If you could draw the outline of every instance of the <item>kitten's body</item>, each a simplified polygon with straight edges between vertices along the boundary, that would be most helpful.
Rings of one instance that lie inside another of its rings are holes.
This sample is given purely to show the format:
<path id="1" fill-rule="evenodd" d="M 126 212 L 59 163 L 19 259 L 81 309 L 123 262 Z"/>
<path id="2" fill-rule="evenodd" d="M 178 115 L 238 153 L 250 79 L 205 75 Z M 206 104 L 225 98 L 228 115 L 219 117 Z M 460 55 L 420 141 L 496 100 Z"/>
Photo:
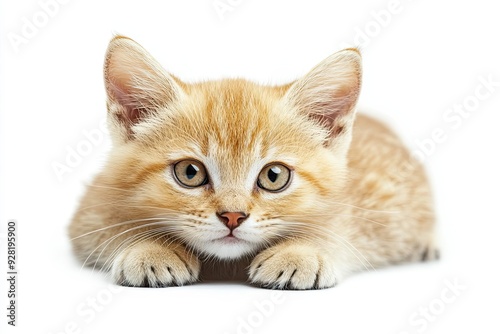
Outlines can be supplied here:
<path id="1" fill-rule="evenodd" d="M 252 282 L 270 287 L 301 289 L 329 287 L 351 272 L 406 261 L 434 257 L 433 228 L 434 222 L 428 185 L 422 168 L 412 160 L 400 141 L 391 131 L 373 119 L 360 115 L 354 120 L 354 108 L 360 84 L 359 55 L 354 49 L 332 56 L 303 79 L 283 87 L 265 87 L 241 80 L 226 80 L 188 85 L 168 75 L 138 46 L 128 39 L 115 38 L 110 45 L 105 71 L 109 100 L 110 126 L 115 146 L 106 166 L 90 186 L 70 227 L 70 233 L 77 256 L 88 264 L 111 270 L 117 283 L 136 286 L 161 286 L 190 283 L 198 279 L 248 275 Z M 191 188 L 181 187 L 173 169 L 177 162 L 188 159 L 201 162 L 207 170 L 209 182 L 201 186 Z M 292 175 L 287 186 L 277 191 L 266 191 L 261 185 L 262 170 L 278 161 L 281 168 L 289 168 Z M 245 220 L 227 238 L 230 228 L 219 213 L 245 213 Z M 242 265 L 249 264 L 244 273 Z"/>

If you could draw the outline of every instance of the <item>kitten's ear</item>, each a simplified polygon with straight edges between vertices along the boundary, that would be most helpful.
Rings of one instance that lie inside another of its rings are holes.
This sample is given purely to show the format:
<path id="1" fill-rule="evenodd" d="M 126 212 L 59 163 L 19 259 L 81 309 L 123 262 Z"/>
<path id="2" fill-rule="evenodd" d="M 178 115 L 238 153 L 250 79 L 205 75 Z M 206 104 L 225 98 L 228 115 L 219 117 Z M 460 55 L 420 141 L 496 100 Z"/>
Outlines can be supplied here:
<path id="1" fill-rule="evenodd" d="M 287 103 L 291 103 L 294 108 L 319 123 L 329 131 L 329 137 L 324 145 L 349 146 L 356 105 L 361 85 L 361 57 L 358 49 L 345 49 L 328 57 L 315 67 L 305 76 L 293 83 L 287 92 L 285 98 Z"/>
<path id="2" fill-rule="evenodd" d="M 146 128 L 148 124 L 154 124 L 154 120 L 158 113 L 159 108 L 167 106 L 179 99 L 183 93 L 182 89 L 171 75 L 167 73 L 156 60 L 151 57 L 147 51 L 134 41 L 121 35 L 112 39 L 108 47 L 105 60 L 104 71 L 105 84 L 108 97 L 108 109 L 111 119 L 110 126 L 114 128 L 114 132 L 118 131 L 117 135 L 122 141 L 133 138 Z"/>

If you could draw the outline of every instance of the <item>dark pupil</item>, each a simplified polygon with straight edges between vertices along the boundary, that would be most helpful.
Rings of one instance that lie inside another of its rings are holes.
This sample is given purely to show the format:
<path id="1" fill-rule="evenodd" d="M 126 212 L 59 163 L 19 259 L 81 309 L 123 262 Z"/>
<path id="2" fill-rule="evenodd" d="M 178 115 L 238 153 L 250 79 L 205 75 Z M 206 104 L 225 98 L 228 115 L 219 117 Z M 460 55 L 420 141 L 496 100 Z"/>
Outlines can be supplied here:
<path id="1" fill-rule="evenodd" d="M 269 169 L 268 173 L 268 177 L 270 181 L 274 183 L 277 179 L 281 170 L 279 167 L 273 167 Z"/>
<path id="2" fill-rule="evenodd" d="M 200 169 L 196 166 L 192 164 L 191 164 L 187 167 L 186 172 L 186 177 L 191 180 L 192 179 L 194 178 L 199 170 Z"/>

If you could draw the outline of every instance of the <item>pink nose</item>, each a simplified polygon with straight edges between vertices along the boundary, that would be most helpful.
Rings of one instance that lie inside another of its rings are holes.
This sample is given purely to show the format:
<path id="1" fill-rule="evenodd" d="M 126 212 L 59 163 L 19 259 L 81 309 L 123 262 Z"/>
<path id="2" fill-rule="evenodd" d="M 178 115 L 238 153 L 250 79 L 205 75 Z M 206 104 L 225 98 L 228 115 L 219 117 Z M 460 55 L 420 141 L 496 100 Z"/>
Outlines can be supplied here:
<path id="1" fill-rule="evenodd" d="M 247 219 L 248 215 L 242 212 L 224 212 L 220 213 L 217 213 L 218 218 L 228 227 L 231 231 L 238 227 L 243 221 Z"/>

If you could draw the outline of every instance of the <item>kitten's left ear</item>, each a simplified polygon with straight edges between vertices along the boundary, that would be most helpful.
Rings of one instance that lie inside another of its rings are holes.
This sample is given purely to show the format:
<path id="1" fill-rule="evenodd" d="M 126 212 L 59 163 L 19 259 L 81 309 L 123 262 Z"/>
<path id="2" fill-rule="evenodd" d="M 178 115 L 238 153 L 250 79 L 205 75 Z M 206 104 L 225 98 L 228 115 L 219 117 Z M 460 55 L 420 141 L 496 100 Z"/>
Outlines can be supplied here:
<path id="1" fill-rule="evenodd" d="M 350 142 L 352 129 L 355 113 L 355 107 L 360 92 L 362 71 L 361 66 L 361 57 L 358 49 L 345 49 L 328 57 L 315 67 L 305 76 L 293 83 L 285 95 L 286 103 L 289 103 L 301 113 L 305 114 L 311 119 L 320 124 L 329 131 L 329 136 L 324 145 L 330 146 L 343 147 L 346 152 Z"/>

